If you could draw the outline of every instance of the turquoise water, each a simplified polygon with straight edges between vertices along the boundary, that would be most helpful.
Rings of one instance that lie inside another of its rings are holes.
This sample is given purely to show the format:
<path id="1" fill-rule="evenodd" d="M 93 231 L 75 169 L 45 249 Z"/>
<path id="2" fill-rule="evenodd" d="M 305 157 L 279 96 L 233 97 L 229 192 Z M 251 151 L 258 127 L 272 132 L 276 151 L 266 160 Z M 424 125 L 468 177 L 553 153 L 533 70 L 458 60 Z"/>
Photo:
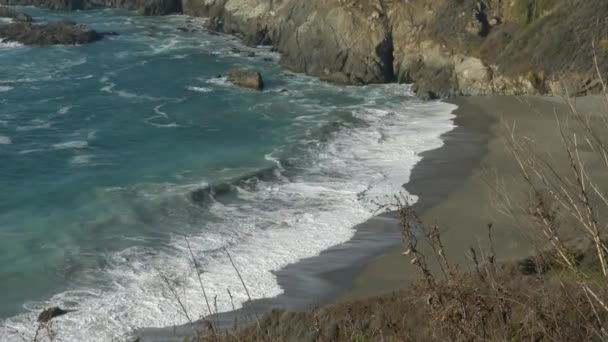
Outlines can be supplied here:
<path id="1" fill-rule="evenodd" d="M 439 102 L 425 103 L 414 100 L 406 86 L 337 87 L 281 70 L 275 63 L 278 57 L 265 48 L 246 48 L 230 37 L 177 29 L 201 27 L 202 21 L 181 16 L 150 18 L 112 10 L 66 13 L 24 8 L 39 21 L 69 18 L 102 31 L 115 31 L 121 34 L 87 46 L 42 48 L 0 43 L 0 341 L 17 339 L 16 331 L 30 334 L 36 313 L 45 306 L 56 305 L 79 310 L 58 320 L 64 340 L 107 340 L 119 337 L 136 327 L 173 325 L 186 322 L 159 275 L 167 275 L 183 295 L 183 301 L 195 317 L 206 314 L 189 260 L 184 235 L 204 269 L 203 277 L 212 296 L 217 295 L 220 311 L 231 307 L 225 288 L 231 288 L 237 305 L 246 298 L 222 248 L 229 247 L 257 299 L 282 293 L 271 271 L 349 239 L 354 225 L 372 217 L 375 199 L 398 191 L 419 158 L 418 153 L 441 145 L 440 134 L 451 129 L 451 106 Z M 236 66 L 252 67 L 263 73 L 268 90 L 261 92 L 244 91 L 230 86 L 223 76 Z"/>

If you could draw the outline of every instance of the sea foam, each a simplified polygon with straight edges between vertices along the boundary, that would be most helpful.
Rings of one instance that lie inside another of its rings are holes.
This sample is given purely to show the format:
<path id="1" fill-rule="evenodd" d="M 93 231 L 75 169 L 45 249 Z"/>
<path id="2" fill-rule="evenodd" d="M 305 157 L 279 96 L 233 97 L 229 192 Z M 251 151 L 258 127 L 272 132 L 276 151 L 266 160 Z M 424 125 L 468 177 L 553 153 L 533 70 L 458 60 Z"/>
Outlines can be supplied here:
<path id="1" fill-rule="evenodd" d="M 75 141 L 70 141 L 54 144 L 52 148 L 60 150 L 67 149 L 83 149 L 88 147 L 88 142 L 86 141 L 82 141 L 79 140 Z"/>
<path id="2" fill-rule="evenodd" d="M 187 89 L 194 92 L 204 93 L 211 92 L 212 90 L 212 89 L 204 87 L 193 86 L 189 86 L 185 89 Z"/>
<path id="3" fill-rule="evenodd" d="M 208 296 L 216 298 L 219 311 L 230 310 L 232 300 L 238 307 L 248 299 L 223 248 L 227 246 L 253 298 L 278 296 L 282 291 L 273 272 L 301 259 L 319 254 L 323 250 L 349 240 L 354 234 L 353 227 L 373 216 L 379 202 L 401 190 L 422 152 L 442 146 L 441 135 L 453 128 L 451 113 L 455 106 L 439 102 L 423 102 L 411 99 L 399 104 L 385 105 L 380 102 L 387 93 L 406 92 L 408 88 L 401 86 L 375 86 L 362 89 L 368 94 L 366 104 L 344 108 L 359 124 L 336 130 L 325 143 L 312 145 L 301 151 L 295 161 L 309 159 L 303 165 L 307 167 L 291 177 L 280 161 L 289 157 L 289 151 L 277 151 L 266 156 L 276 162 L 275 177 L 258 177 L 253 186 L 246 182 L 234 183 L 239 201 L 214 196 L 208 207 L 210 215 L 222 219 L 196 223 L 204 234 L 190 237 L 188 243 L 205 272 L 201 274 Z M 182 304 L 193 318 L 207 315 L 198 281 L 190 263 L 188 246 L 183 236 L 175 235 L 170 244 L 172 252 L 154 252 L 138 246 L 111 255 L 104 270 L 113 285 L 105 288 L 83 288 L 58 294 L 32 308 L 32 312 L 5 320 L 7 332 L 0 332 L 1 337 L 16 329 L 23 331 L 32 325 L 40 308 L 55 305 L 77 310 L 56 320 L 55 329 L 69 340 L 104 341 L 123 338 L 132 330 L 141 327 L 163 327 L 186 323 L 181 311 L 159 273 L 173 279 Z M 176 206 L 188 212 L 190 192 L 197 187 L 189 186 L 148 187 L 140 189 L 121 189 L 108 194 L 136 191 L 163 203 L 163 198 L 183 198 L 183 204 Z M 87 145 L 72 142 L 61 145 L 82 147 Z M 229 298 L 226 289 L 230 289 L 233 299 Z"/>

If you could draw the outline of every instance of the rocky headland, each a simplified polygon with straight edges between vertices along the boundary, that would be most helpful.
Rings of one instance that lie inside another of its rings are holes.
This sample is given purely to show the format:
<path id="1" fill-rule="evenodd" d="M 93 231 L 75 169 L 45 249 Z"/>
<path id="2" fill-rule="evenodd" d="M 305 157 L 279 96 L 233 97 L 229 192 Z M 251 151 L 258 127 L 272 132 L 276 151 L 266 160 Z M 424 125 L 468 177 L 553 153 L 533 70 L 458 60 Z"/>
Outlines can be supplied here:
<path id="1" fill-rule="evenodd" d="M 282 64 L 289 69 L 343 84 L 361 84 L 395 82 L 414 83 L 416 92 L 426 98 L 489 94 L 568 94 L 580 95 L 597 91 L 602 87 L 597 80 L 594 57 L 601 72 L 608 70 L 606 49 L 608 45 L 608 4 L 600 0 L 459 0 L 213 0 L 0 0 L 3 5 L 30 5 L 56 9 L 86 9 L 113 7 L 139 11 L 147 16 L 178 13 L 209 18 L 208 27 L 214 30 L 239 36 L 249 45 L 272 44 L 282 56 Z"/>
<path id="2" fill-rule="evenodd" d="M 27 45 L 37 45 L 41 46 L 56 45 L 68 45 L 92 43 L 101 39 L 106 35 L 111 35 L 116 34 L 111 32 L 105 33 L 100 33 L 86 26 L 70 21 L 61 21 L 41 24 L 35 23 L 31 16 L 24 13 L 18 12 L 6 7 L 0 6 L 0 18 L 8 18 L 12 20 L 11 24 L 0 25 L 0 41 L 16 42 Z"/>
<path id="3" fill-rule="evenodd" d="M 52 45 L 70 45 L 91 43 L 102 39 L 103 35 L 85 26 L 69 21 L 62 21 L 46 24 L 34 24 L 30 22 L 16 22 L 11 24 L 0 26 L 0 39 L 7 41 L 14 41 L 22 44 L 43 46 Z"/>

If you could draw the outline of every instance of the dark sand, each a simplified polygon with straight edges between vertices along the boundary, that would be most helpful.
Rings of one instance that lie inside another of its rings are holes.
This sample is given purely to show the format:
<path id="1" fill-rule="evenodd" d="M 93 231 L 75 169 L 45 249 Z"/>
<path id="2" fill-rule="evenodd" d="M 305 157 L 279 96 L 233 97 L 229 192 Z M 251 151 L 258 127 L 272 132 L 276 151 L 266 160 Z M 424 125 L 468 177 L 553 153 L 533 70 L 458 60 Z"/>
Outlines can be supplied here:
<path id="1" fill-rule="evenodd" d="M 499 180 L 504 187 L 515 193 L 522 187 L 516 168 L 506 150 L 501 119 L 516 125 L 518 132 L 528 132 L 538 138 L 540 148 L 550 151 L 559 149 L 554 112 L 566 113 L 567 109 L 558 99 L 550 98 L 511 97 L 471 97 L 452 100 L 458 107 L 455 120 L 456 128 L 442 137 L 445 143 L 441 148 L 425 152 L 422 161 L 413 169 L 411 179 L 405 187 L 410 193 L 420 196 L 415 208 L 427 222 L 440 224 L 448 255 L 463 265 L 467 264 L 466 252 L 470 246 L 477 246 L 487 241 L 487 223 L 493 222 L 497 256 L 504 259 L 517 258 L 530 253 L 530 244 L 526 234 L 516 229 L 513 221 L 498 212 L 489 185 Z M 366 297 L 398 289 L 416 277 L 416 273 L 401 254 L 401 240 L 396 219 L 390 214 L 382 214 L 356 227 L 355 237 L 348 242 L 325 251 L 320 255 L 300 261 L 277 272 L 278 281 L 285 293 L 277 297 L 252 301 L 251 307 L 218 315 L 217 319 L 225 329 L 231 327 L 235 317 L 241 322 L 252 321 L 253 311 L 260 315 L 275 308 L 298 311 L 341 300 Z M 194 329 L 204 330 L 204 324 L 198 323 L 195 327 L 187 326 L 158 329 L 144 329 L 135 333 L 145 341 L 181 341 L 184 336 L 192 336 Z M 579 101 L 590 109 L 596 108 L 599 102 L 585 99 Z"/>

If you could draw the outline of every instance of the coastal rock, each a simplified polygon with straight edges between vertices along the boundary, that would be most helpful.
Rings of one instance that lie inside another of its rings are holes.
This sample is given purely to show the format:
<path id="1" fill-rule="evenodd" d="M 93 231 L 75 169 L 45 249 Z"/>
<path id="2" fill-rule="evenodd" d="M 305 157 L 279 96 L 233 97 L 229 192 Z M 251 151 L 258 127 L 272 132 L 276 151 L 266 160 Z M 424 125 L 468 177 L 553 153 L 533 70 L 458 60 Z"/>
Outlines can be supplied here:
<path id="1" fill-rule="evenodd" d="M 32 6 L 41 8 L 45 8 L 55 10 L 72 10 L 83 9 L 79 7 L 80 1 L 76 0 L 0 0 L 0 5 L 15 6 Z"/>
<path id="2" fill-rule="evenodd" d="M 90 43 L 102 39 L 103 35 L 85 26 L 68 21 L 61 21 L 47 24 L 36 24 L 28 22 L 18 22 L 2 26 L 0 26 L 0 39 L 18 42 L 27 45 L 55 45 L 62 44 L 69 45 Z"/>
<path id="3" fill-rule="evenodd" d="M 263 79 L 260 73 L 250 70 L 242 68 L 238 68 L 231 71 L 228 76 L 227 80 L 233 84 L 237 86 L 242 88 L 256 90 L 261 91 L 264 87 Z"/>
<path id="4" fill-rule="evenodd" d="M 86 9 L 106 7 L 122 8 L 150 15 L 177 13 L 208 18 L 206 25 L 209 30 L 236 35 L 247 45 L 270 45 L 282 55 L 280 63 L 288 69 L 340 84 L 363 84 L 392 82 L 413 83 L 417 94 L 425 98 L 447 97 L 457 95 L 500 94 L 554 94 L 554 90 L 565 88 L 556 84 L 556 79 L 568 83 L 568 88 L 580 93 L 598 92 L 601 87 L 591 80 L 598 77 L 593 65 L 594 41 L 608 35 L 608 9 L 601 0 L 576 1 L 566 0 L 539 2 L 533 9 L 523 0 L 409 0 L 405 1 L 351 0 L 127 0 L 0 0 L 0 4 L 27 5 L 57 9 Z M 599 53 L 598 66 L 602 74 L 608 73 L 608 58 Z M 592 31 L 583 23 L 597 22 Z"/>
<path id="5" fill-rule="evenodd" d="M 38 318 L 38 322 L 42 323 L 46 323 L 52 320 L 53 318 L 69 313 L 69 311 L 61 309 L 62 308 L 56 307 L 52 307 L 44 310 L 39 314 Z"/>
<path id="6" fill-rule="evenodd" d="M 390 37 L 387 17 L 378 4 L 367 4 L 363 7 L 355 6 L 346 6 L 338 2 L 321 0 L 299 1 L 290 0 L 279 2 L 268 0 L 245 1 L 241 0 L 206 1 L 184 0 L 183 5 L 184 14 L 211 18 L 207 25 L 209 29 L 238 35 L 249 45 L 272 44 L 282 56 L 280 64 L 291 70 L 304 73 L 337 83 L 354 84 L 384 83 L 394 80 L 392 57 L 392 41 Z"/>
<path id="7" fill-rule="evenodd" d="M 55 10 L 84 10 L 104 8 L 118 8 L 136 11 L 144 15 L 164 15 L 176 13 L 181 13 L 181 0 L 0 0 L 0 5 L 19 6 L 33 6 L 41 8 L 45 8 Z"/>
<path id="8" fill-rule="evenodd" d="M 491 92 L 492 88 L 491 79 L 492 81 L 491 71 L 480 59 L 466 56 L 456 56 L 454 59 L 454 71 L 459 90 L 462 94 L 473 95 L 480 95 Z"/>
<path id="9" fill-rule="evenodd" d="M 9 18 L 17 22 L 31 22 L 33 21 L 32 17 L 24 13 L 18 12 L 7 7 L 1 6 L 0 7 L 0 17 Z"/>
<path id="10" fill-rule="evenodd" d="M 563 35 L 574 41 L 582 41 L 575 35 L 586 36 L 588 41 L 594 40 L 579 23 L 595 18 L 601 22 L 600 32 L 608 32 L 608 23 L 602 19 L 607 15 L 608 9 L 596 0 L 576 4 L 566 0 L 557 0 L 543 5 L 532 12 L 518 0 L 466 0 L 460 1 L 438 0 L 381 1 L 377 0 L 343 1 L 312 0 L 308 1 L 284 0 L 279 2 L 270 0 L 183 0 L 184 14 L 209 17 L 209 29 L 237 35 L 248 45 L 271 44 L 281 53 L 281 64 L 291 70 L 304 73 L 337 83 L 354 84 L 384 83 L 394 81 L 413 83 L 418 95 L 425 98 L 449 97 L 459 95 L 500 94 L 551 94 L 555 88 L 551 82 L 556 78 L 566 78 L 574 84 L 574 88 L 584 91 L 598 88 L 588 86 L 581 80 L 588 80 L 592 75 L 591 61 L 585 57 L 593 54 L 591 44 L 585 44 L 585 52 L 579 51 L 576 55 L 577 61 L 573 67 L 568 50 L 563 47 Z M 552 17 L 539 24 L 530 26 L 530 22 L 544 17 Z M 608 71 L 608 60 L 601 59 L 601 69 Z M 541 51 L 556 51 L 552 56 L 544 55 Z M 547 36 L 548 29 L 545 25 L 550 25 L 552 34 Z M 539 78 L 534 76 L 542 73 L 546 76 Z"/>

